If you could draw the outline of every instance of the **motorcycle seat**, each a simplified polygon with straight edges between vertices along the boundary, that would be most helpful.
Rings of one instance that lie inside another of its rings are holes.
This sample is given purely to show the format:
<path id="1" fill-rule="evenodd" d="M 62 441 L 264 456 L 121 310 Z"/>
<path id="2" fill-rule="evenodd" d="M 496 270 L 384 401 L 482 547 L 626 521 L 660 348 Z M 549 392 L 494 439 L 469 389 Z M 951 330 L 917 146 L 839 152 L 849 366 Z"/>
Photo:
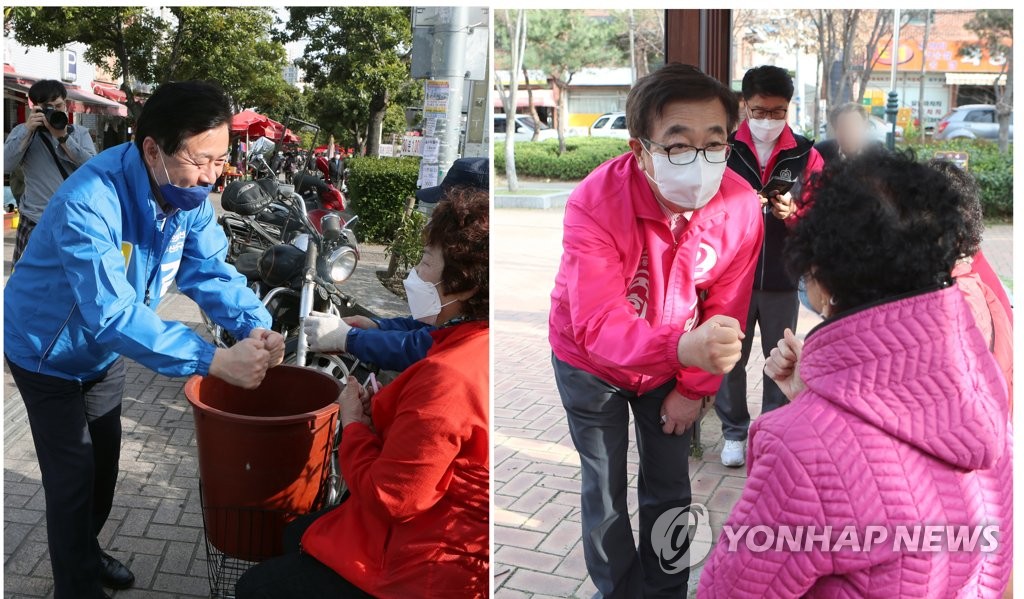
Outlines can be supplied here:
<path id="1" fill-rule="evenodd" d="M 249 282 L 260 280 L 260 276 L 258 270 L 259 261 L 262 254 L 259 252 L 248 252 L 239 256 L 235 260 L 234 265 L 237 271 L 242 275 L 246 277 Z"/>

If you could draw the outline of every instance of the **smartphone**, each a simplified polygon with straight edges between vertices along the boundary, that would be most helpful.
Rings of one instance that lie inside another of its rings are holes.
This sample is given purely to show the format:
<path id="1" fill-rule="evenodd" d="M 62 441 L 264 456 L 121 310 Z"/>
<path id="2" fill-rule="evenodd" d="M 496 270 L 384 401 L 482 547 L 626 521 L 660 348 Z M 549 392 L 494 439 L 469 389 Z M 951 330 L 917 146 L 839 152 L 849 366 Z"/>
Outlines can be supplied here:
<path id="1" fill-rule="evenodd" d="M 783 195 L 790 191 L 795 184 L 797 180 L 791 180 L 778 177 L 772 177 L 766 185 L 761 189 L 760 194 L 762 196 L 769 199 L 776 195 Z"/>

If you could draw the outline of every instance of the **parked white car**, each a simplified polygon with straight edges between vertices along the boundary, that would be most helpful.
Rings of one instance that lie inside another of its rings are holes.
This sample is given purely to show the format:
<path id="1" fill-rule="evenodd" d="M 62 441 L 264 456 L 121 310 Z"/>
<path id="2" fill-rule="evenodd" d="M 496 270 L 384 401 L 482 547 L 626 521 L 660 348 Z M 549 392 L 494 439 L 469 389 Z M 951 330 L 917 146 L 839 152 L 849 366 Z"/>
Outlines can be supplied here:
<path id="1" fill-rule="evenodd" d="M 557 138 L 557 131 L 549 127 L 543 123 L 535 123 L 533 119 L 527 115 L 516 115 L 515 120 L 515 126 L 514 139 L 516 142 L 525 141 L 532 141 L 535 128 L 536 130 L 539 126 L 539 134 L 538 141 Z M 504 142 L 507 132 L 507 115 L 503 114 L 494 114 L 494 140 L 497 142 Z"/>
<path id="2" fill-rule="evenodd" d="M 624 112 L 619 112 L 615 113 L 607 113 L 599 117 L 590 127 L 590 136 L 595 137 L 610 137 L 626 139 L 630 137 L 626 121 L 626 116 Z"/>

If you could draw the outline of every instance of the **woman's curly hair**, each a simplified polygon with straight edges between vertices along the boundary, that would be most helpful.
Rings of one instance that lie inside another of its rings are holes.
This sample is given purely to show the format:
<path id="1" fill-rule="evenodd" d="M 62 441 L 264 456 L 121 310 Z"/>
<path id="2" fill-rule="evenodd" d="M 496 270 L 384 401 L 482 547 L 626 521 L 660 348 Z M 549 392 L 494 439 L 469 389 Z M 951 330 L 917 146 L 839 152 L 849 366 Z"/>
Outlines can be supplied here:
<path id="1" fill-rule="evenodd" d="M 424 230 L 425 245 L 441 248 L 445 265 L 441 278 L 445 293 L 449 295 L 476 289 L 476 294 L 463 302 L 463 315 L 474 320 L 486 320 L 489 316 L 489 195 L 487 191 L 465 186 L 449 188 L 432 214 Z"/>
<path id="2" fill-rule="evenodd" d="M 785 256 L 790 273 L 812 277 L 832 294 L 836 312 L 847 311 L 869 303 L 951 282 L 950 272 L 961 253 L 961 238 L 966 226 L 961 194 L 952 188 L 945 174 L 928 165 L 918 162 L 912 152 L 892 152 L 882 149 L 872 149 L 850 160 L 833 162 L 815 178 L 811 193 L 812 207 L 797 224 L 785 247 Z"/>
<path id="3" fill-rule="evenodd" d="M 979 251 L 984 229 L 983 212 L 979 193 L 979 189 L 974 177 L 951 161 L 936 159 L 932 159 L 927 164 L 947 176 L 950 187 L 961 196 L 960 208 L 964 216 L 964 227 L 960 235 L 960 254 L 966 257 L 972 257 Z"/>

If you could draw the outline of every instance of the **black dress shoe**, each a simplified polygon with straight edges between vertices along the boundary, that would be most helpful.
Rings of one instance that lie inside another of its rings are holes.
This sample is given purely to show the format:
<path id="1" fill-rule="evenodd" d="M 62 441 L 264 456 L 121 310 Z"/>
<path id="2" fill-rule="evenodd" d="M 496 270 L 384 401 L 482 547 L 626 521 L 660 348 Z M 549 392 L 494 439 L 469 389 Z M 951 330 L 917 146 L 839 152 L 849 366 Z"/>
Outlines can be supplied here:
<path id="1" fill-rule="evenodd" d="M 109 588 L 116 589 L 128 589 L 133 585 L 135 578 L 131 571 L 119 561 L 105 552 L 101 552 L 101 580 L 103 585 Z"/>

